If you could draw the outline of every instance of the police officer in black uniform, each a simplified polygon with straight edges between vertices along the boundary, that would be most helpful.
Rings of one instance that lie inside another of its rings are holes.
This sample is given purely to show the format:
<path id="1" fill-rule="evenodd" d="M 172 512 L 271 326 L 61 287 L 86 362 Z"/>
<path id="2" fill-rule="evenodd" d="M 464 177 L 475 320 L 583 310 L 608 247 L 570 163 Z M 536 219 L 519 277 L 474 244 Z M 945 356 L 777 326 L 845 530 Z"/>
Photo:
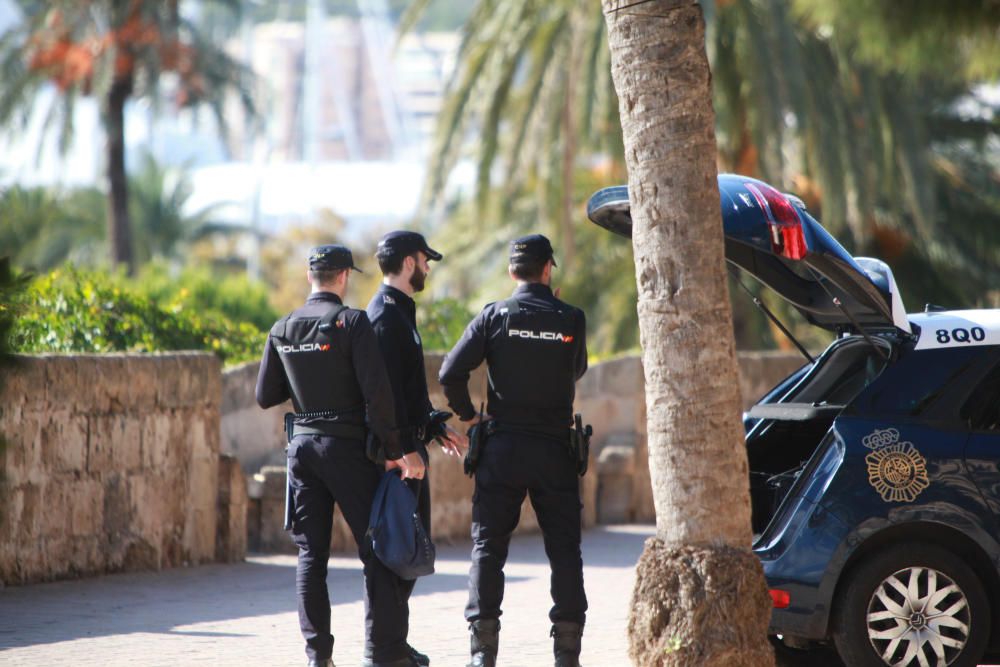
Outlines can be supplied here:
<path id="1" fill-rule="evenodd" d="M 428 460 L 426 445 L 436 438 L 448 454 L 458 455 L 466 439 L 438 419 L 441 413 L 435 411 L 429 400 L 422 343 L 416 321 L 416 306 L 412 295 L 423 290 L 430 271 L 429 261 L 440 261 L 443 256 L 431 248 L 421 234 L 410 231 L 394 231 L 382 236 L 375 255 L 384 277 L 382 284 L 367 306 L 367 313 L 378 340 L 395 398 L 395 421 L 399 430 L 400 447 L 405 454 L 417 453 L 426 464 Z M 410 483 L 418 497 L 418 511 L 427 534 L 431 533 L 430 480 Z M 408 601 L 416 580 L 400 580 L 401 599 Z M 411 647 L 411 655 L 421 665 L 429 665 L 429 658 Z"/>
<path id="2" fill-rule="evenodd" d="M 470 667 L 495 666 L 504 582 L 503 568 L 525 494 L 529 495 L 543 533 L 545 549 L 551 566 L 551 592 L 554 604 L 550 611 L 556 667 L 577 667 L 587 602 L 584 590 L 581 551 L 581 508 L 577 460 L 571 455 L 570 442 L 575 383 L 587 369 L 584 312 L 559 300 L 550 288 L 552 268 L 556 266 L 550 241 L 540 234 L 515 239 L 511 244 L 509 273 L 518 285 L 509 300 L 488 304 L 470 324 L 441 367 L 440 380 L 452 409 L 465 422 L 476 423 L 479 419 L 466 387 L 471 372 L 485 359 L 488 366 L 488 415 L 483 419 L 488 437 L 482 447 L 475 475 L 472 534 L 474 542 L 466 614 L 472 635 Z"/>
<path id="3" fill-rule="evenodd" d="M 372 327 L 365 312 L 345 307 L 342 302 L 354 264 L 351 252 L 339 244 L 315 247 L 310 253 L 308 277 L 313 289 L 304 306 L 278 321 L 268 335 L 256 387 L 256 401 L 264 409 L 291 399 L 295 410 L 293 433 L 288 446 L 288 469 L 292 506 L 292 537 L 299 550 L 297 574 L 298 612 L 310 666 L 333 667 L 329 601 L 326 580 L 331 537 L 334 503 L 338 503 L 359 548 L 365 574 L 366 634 L 365 649 L 378 666 L 409 667 L 414 664 L 408 653 L 406 608 L 398 600 L 395 575 L 362 546 L 381 471 L 366 451 L 367 428 L 378 435 L 386 459 L 396 461 L 406 477 L 422 477 L 423 463 L 417 456 L 404 457 L 395 426 L 392 392 Z"/>

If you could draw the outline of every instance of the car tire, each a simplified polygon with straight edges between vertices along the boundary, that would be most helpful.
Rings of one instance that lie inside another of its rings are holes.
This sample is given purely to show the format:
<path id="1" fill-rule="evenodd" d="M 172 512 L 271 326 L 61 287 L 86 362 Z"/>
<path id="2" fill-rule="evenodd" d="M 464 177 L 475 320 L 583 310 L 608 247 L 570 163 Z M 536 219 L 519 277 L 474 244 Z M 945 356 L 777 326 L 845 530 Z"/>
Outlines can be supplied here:
<path id="1" fill-rule="evenodd" d="M 888 664 L 910 667 L 922 664 L 914 651 L 923 651 L 927 664 L 954 667 L 975 667 L 985 650 L 991 625 L 991 610 L 981 582 L 964 560 L 941 546 L 924 543 L 899 544 L 869 556 L 849 574 L 837 597 L 833 617 L 833 639 L 842 660 L 851 667 L 882 667 Z"/>

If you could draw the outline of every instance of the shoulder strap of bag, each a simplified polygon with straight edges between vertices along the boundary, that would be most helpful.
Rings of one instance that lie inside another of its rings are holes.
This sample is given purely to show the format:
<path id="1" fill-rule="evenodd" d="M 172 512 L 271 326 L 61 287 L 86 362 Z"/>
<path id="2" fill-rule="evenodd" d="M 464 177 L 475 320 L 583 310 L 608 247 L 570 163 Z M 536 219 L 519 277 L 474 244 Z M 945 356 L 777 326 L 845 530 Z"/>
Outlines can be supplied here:
<path id="1" fill-rule="evenodd" d="M 326 333 L 333 327 L 336 320 L 342 312 L 348 309 L 348 307 L 342 304 L 336 304 L 325 314 L 320 318 L 319 325 L 319 331 Z"/>
<path id="2" fill-rule="evenodd" d="M 286 332 L 286 325 L 290 315 L 286 315 L 277 321 L 273 326 L 271 330 L 271 336 L 284 339 Z"/>

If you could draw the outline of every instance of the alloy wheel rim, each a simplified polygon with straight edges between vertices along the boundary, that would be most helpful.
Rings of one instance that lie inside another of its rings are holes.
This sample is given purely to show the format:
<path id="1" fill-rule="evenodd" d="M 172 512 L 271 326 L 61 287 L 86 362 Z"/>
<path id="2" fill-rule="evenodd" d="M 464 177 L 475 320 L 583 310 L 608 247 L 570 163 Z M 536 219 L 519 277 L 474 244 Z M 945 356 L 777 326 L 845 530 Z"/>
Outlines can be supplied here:
<path id="1" fill-rule="evenodd" d="M 876 589 L 869 602 L 866 620 L 868 637 L 873 648 L 885 664 L 897 667 L 947 667 L 962 653 L 968 640 L 971 624 L 971 613 L 966 595 L 952 579 L 940 571 L 925 567 L 910 567 L 898 571 L 883 580 Z"/>

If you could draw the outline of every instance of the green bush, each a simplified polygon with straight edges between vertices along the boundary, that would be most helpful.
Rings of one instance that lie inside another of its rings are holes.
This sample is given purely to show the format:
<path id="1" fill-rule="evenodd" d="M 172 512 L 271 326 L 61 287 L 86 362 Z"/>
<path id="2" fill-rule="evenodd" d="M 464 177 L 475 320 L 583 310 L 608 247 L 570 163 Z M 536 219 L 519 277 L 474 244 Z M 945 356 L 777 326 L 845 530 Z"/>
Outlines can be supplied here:
<path id="1" fill-rule="evenodd" d="M 459 340 L 466 326 L 473 318 L 473 314 L 460 301 L 450 298 L 443 298 L 432 301 L 418 303 L 418 324 L 421 334 L 423 346 L 426 351 L 448 351 Z"/>
<path id="2" fill-rule="evenodd" d="M 20 314 L 13 338 L 14 350 L 22 352 L 86 352 L 101 353 L 119 351 L 145 352 L 187 350 L 206 350 L 214 352 L 225 362 L 232 363 L 259 358 L 266 335 L 252 323 L 234 321 L 215 311 L 186 308 L 174 303 L 162 304 L 129 285 L 124 278 L 97 272 L 87 272 L 67 267 L 36 278 L 21 298 Z"/>
<path id="3" fill-rule="evenodd" d="M 244 274 L 227 274 L 221 276 L 204 267 L 188 267 L 178 272 L 171 271 L 164 263 L 154 262 L 143 267 L 135 282 L 137 290 L 175 313 L 187 310 L 217 313 L 233 322 L 247 322 L 266 332 L 281 315 L 269 304 L 267 287 L 262 283 L 249 281 Z"/>

